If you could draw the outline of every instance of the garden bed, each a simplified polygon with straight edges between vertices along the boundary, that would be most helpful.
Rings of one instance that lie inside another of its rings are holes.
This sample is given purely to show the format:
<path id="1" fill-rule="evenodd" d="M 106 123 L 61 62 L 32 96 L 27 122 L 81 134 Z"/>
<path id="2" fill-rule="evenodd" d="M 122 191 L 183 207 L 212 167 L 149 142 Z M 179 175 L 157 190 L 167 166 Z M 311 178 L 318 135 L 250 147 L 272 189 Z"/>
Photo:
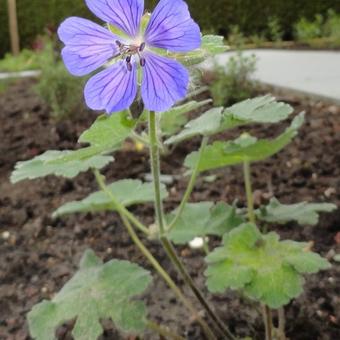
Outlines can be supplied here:
<path id="1" fill-rule="evenodd" d="M 32 90 L 32 81 L 24 80 L 13 85 L 4 93 L 0 94 L 0 280 L 0 339 L 12 339 L 19 340 L 28 338 L 25 316 L 32 306 L 44 298 L 51 298 L 74 273 L 80 258 L 86 248 L 91 248 L 106 261 L 112 258 L 128 259 L 149 269 L 148 264 L 132 244 L 116 214 L 91 214 L 72 216 L 52 221 L 51 213 L 65 202 L 82 198 L 97 189 L 91 173 L 82 174 L 74 182 L 54 177 L 11 185 L 9 181 L 10 172 L 18 160 L 26 160 L 49 149 L 73 149 L 80 133 L 91 125 L 97 115 L 85 110 L 76 120 L 56 122 L 50 118 L 48 108 L 42 104 Z M 307 120 L 299 135 L 289 147 L 271 159 L 253 166 L 255 200 L 257 204 L 269 201 L 273 191 L 279 200 L 285 203 L 307 201 L 340 203 L 340 154 L 340 107 L 324 103 L 315 103 L 293 97 L 280 96 L 295 108 L 296 113 L 306 111 Z M 333 261 L 333 269 L 309 277 L 303 294 L 287 307 L 287 335 L 295 340 L 340 339 L 340 301 L 337 295 L 340 276 L 340 267 Z M 203 339 L 196 324 L 192 324 L 185 309 L 181 306 L 159 278 L 155 276 L 152 286 L 144 298 L 148 305 L 151 319 L 167 326 L 190 339 Z M 314 241 L 314 249 L 330 259 L 340 248 L 340 210 L 322 216 L 318 226 L 304 228 L 292 223 L 286 226 L 273 226 L 283 239 L 289 238 L 299 241 Z M 256 339 L 263 339 L 263 331 L 260 313 L 255 305 L 248 301 L 241 301 L 237 294 L 229 293 L 222 296 L 207 295 L 222 318 L 238 336 L 254 335 Z M 215 171 L 200 179 L 192 197 L 192 201 L 222 200 L 231 203 L 236 199 L 241 207 L 245 203 L 242 175 L 239 167 L 232 167 L 225 170 Z M 110 181 L 126 178 L 136 178 L 144 180 L 150 171 L 147 151 L 137 151 L 132 143 L 126 143 L 124 151 L 116 154 L 116 162 L 106 168 L 105 173 Z M 165 158 L 162 163 L 162 174 L 173 175 L 173 183 L 169 186 L 170 196 L 165 205 L 170 211 L 179 202 L 188 180 L 179 175 L 184 174 L 183 162 L 185 155 L 199 146 L 199 140 L 180 144 L 171 156 Z M 202 253 L 182 247 L 181 255 L 198 284 L 204 289 L 203 272 L 205 268 Z M 179 284 L 183 284 L 158 245 L 149 241 L 148 246 Z M 258 136 L 276 136 L 287 124 L 278 124 L 275 128 L 253 127 L 250 131 Z M 152 223 L 152 205 L 147 205 L 132 209 L 148 224 Z M 112 324 L 105 322 L 107 330 L 104 339 L 119 339 Z M 59 330 L 59 339 L 70 339 L 69 324 Z M 224 134 L 226 138 L 236 137 L 237 133 L 232 131 Z M 154 335 L 148 334 L 144 339 L 158 339 Z"/>

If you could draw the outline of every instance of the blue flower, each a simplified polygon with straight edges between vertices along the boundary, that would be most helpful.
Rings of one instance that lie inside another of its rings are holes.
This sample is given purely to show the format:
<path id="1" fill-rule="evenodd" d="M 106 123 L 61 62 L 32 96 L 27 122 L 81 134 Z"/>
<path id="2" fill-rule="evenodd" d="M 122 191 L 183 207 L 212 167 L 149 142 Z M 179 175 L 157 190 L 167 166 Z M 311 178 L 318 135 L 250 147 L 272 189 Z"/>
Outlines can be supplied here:
<path id="1" fill-rule="evenodd" d="M 108 114 L 129 108 L 136 98 L 138 90 L 138 82 L 141 78 L 141 95 L 146 109 L 153 111 L 162 112 L 167 110 L 177 102 L 186 96 L 189 82 L 189 74 L 185 67 L 175 60 L 156 54 L 155 49 L 164 49 L 170 52 L 187 52 L 199 48 L 201 44 L 201 34 L 198 26 L 191 17 L 186 3 L 182 0 L 161 0 L 152 14 L 144 32 L 142 32 L 141 24 L 144 11 L 144 0 L 85 0 L 88 7 L 95 15 L 110 25 L 114 26 L 124 33 L 121 38 L 110 30 L 88 20 L 77 17 L 70 17 L 63 22 L 58 31 L 58 35 L 65 46 L 62 51 L 63 60 L 69 72 L 76 76 L 84 76 L 105 65 L 104 69 L 89 80 L 85 87 L 85 99 L 88 106 L 95 110 L 106 110 Z M 138 70 L 142 70 L 140 78 Z"/>

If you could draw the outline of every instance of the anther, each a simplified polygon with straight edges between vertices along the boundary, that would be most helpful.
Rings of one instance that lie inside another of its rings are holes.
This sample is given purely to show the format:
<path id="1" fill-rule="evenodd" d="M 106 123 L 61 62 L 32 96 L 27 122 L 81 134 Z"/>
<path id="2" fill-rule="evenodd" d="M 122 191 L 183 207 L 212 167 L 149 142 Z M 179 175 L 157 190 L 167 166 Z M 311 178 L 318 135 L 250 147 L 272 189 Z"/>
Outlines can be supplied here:
<path id="1" fill-rule="evenodd" d="M 116 43 L 118 47 L 122 47 L 122 43 L 120 41 L 116 40 Z"/>
<path id="2" fill-rule="evenodd" d="M 140 63 L 141 67 L 144 67 L 146 63 L 146 62 L 145 58 L 141 57 L 140 59 Z"/>
<path id="3" fill-rule="evenodd" d="M 131 62 L 131 56 L 127 56 L 126 58 L 126 62 L 129 63 Z"/>
<path id="4" fill-rule="evenodd" d="M 132 65 L 130 61 L 129 63 L 128 61 L 127 66 L 128 71 L 130 71 L 131 73 L 132 69 Z"/>
<path id="5" fill-rule="evenodd" d="M 141 52 L 145 49 L 146 45 L 145 42 L 144 42 L 140 45 L 139 50 Z"/>

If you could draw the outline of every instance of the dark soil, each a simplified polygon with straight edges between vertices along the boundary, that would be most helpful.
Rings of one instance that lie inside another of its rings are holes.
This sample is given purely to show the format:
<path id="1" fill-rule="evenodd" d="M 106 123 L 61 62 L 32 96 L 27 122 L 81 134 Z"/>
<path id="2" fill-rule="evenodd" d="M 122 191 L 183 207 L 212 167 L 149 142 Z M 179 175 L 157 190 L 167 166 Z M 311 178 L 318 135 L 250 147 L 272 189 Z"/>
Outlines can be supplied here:
<path id="1" fill-rule="evenodd" d="M 75 148 L 78 135 L 95 120 L 95 113 L 85 112 L 73 121 L 56 122 L 50 118 L 48 108 L 42 104 L 34 93 L 30 80 L 14 84 L 7 92 L 0 95 L 0 257 L 0 339 L 28 339 L 28 334 L 25 316 L 32 306 L 44 298 L 51 298 L 73 274 L 85 249 L 91 247 L 105 260 L 115 258 L 131 260 L 151 269 L 149 265 L 134 247 L 115 214 L 86 214 L 55 220 L 50 219 L 51 212 L 67 201 L 82 198 L 97 188 L 91 173 L 82 174 L 74 181 L 51 177 L 40 180 L 26 181 L 13 186 L 9 182 L 9 174 L 18 160 L 26 160 L 49 149 Z M 291 97 L 282 97 L 294 106 L 296 113 L 306 110 L 307 121 L 300 134 L 286 150 L 267 161 L 253 165 L 254 188 L 257 205 L 267 201 L 274 193 L 282 202 L 291 203 L 301 201 L 331 202 L 340 204 L 340 108 L 332 105 L 301 100 Z M 304 293 L 287 307 L 287 331 L 289 338 L 295 340 L 340 339 L 339 266 L 333 261 L 332 269 L 307 278 Z M 171 328 L 189 339 L 203 339 L 198 326 L 190 323 L 190 317 L 161 280 L 154 274 L 154 283 L 144 298 L 149 307 L 150 318 Z M 247 301 L 243 301 L 234 293 L 228 293 L 222 296 L 207 295 L 220 316 L 238 336 L 252 335 L 256 339 L 263 339 L 263 327 L 258 307 Z M 340 235 L 339 230 L 340 210 L 322 216 L 318 227 L 301 227 L 293 223 L 274 228 L 285 239 L 314 242 L 314 249 L 330 259 L 339 251 Z M 245 204 L 241 170 L 238 166 L 215 172 L 216 179 L 212 184 L 201 177 L 191 201 L 210 200 L 232 202 L 237 199 L 240 205 Z M 130 142 L 123 152 L 117 153 L 115 163 L 106 168 L 105 173 L 110 181 L 126 178 L 143 178 L 150 172 L 147 153 L 135 151 Z M 186 154 L 198 146 L 198 140 L 178 146 L 173 154 L 165 158 L 162 163 L 162 173 L 167 174 L 184 174 L 183 161 Z M 203 271 L 205 267 L 202 252 L 181 248 L 180 254 L 197 283 L 204 289 Z M 166 204 L 166 209 L 172 209 L 179 202 L 187 180 L 179 180 L 177 175 L 176 180 L 169 188 L 171 194 Z M 157 244 L 147 241 L 147 246 L 157 257 L 174 279 L 182 286 L 182 282 Z M 284 130 L 286 123 L 272 127 L 252 127 L 251 132 L 259 136 L 273 136 Z M 132 209 L 146 223 L 152 223 L 153 207 L 146 204 Z M 111 323 L 104 322 L 106 329 L 104 339 L 120 339 Z M 70 339 L 69 330 L 71 325 L 66 325 L 57 332 L 60 339 Z M 239 131 L 233 131 L 223 136 L 230 138 L 236 136 Z M 147 334 L 145 339 L 159 339 L 153 335 Z"/>

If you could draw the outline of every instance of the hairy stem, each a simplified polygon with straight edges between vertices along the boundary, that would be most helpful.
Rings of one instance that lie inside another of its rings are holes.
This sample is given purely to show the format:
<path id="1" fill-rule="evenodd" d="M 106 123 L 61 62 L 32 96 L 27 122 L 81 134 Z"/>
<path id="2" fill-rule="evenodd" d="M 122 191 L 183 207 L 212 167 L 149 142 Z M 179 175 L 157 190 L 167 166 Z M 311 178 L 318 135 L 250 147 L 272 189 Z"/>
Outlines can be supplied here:
<path id="1" fill-rule="evenodd" d="M 267 340 L 271 340 L 273 339 L 272 334 L 273 329 L 272 318 L 272 313 L 269 307 L 264 305 L 262 307 L 264 324 L 265 326 L 265 339 Z"/>
<path id="2" fill-rule="evenodd" d="M 218 330 L 226 339 L 236 339 L 214 312 L 205 299 L 202 293 L 196 285 L 179 258 L 172 244 L 167 237 L 167 231 L 164 220 L 163 206 L 160 191 L 160 163 L 157 130 L 156 112 L 150 111 L 149 116 L 149 130 L 150 142 L 151 164 L 154 183 L 156 217 L 160 232 L 160 240 L 164 248 L 167 255 L 173 264 L 177 269 L 185 282 L 191 289 L 196 297 L 204 308 Z"/>
<path id="3" fill-rule="evenodd" d="M 249 161 L 244 161 L 243 166 L 243 171 L 244 177 L 245 187 L 247 202 L 247 209 L 249 222 L 256 224 L 256 217 L 254 211 L 254 203 L 252 187 L 251 176 L 251 170 Z M 270 308 L 266 306 L 262 306 L 263 321 L 265 326 L 266 340 L 272 340 L 272 314 Z"/>
<path id="4" fill-rule="evenodd" d="M 189 182 L 179 207 L 177 211 L 176 215 L 168 227 L 168 231 L 170 231 L 175 225 L 182 214 L 187 203 L 194 188 L 199 172 L 199 165 L 202 158 L 203 153 L 208 143 L 209 138 L 208 137 L 204 137 L 202 141 L 201 147 L 200 147 L 198 159 L 195 167 L 193 171 Z"/>
<path id="5" fill-rule="evenodd" d="M 250 222 L 255 224 L 256 220 L 254 210 L 254 203 L 252 187 L 251 181 L 251 177 L 250 164 L 248 161 L 244 161 L 243 167 L 244 177 L 245 186 L 246 192 L 247 204 L 248 218 Z"/>
<path id="6" fill-rule="evenodd" d="M 103 177 L 97 169 L 92 169 L 98 184 L 104 184 L 106 189 L 105 191 L 109 198 L 110 198 L 118 213 L 125 216 L 142 232 L 147 235 L 151 235 L 149 229 L 145 226 L 131 213 L 118 201 L 110 190 L 109 190 L 104 182 Z"/>
<path id="7" fill-rule="evenodd" d="M 106 193 L 111 200 L 115 208 L 118 212 L 123 222 L 125 227 L 131 238 L 134 243 L 161 277 L 162 277 L 169 287 L 175 294 L 179 300 L 184 304 L 194 317 L 201 326 L 208 338 L 214 340 L 215 337 L 207 324 L 201 317 L 192 304 L 182 293 L 175 283 L 159 263 L 144 245 L 134 230 L 127 217 L 124 211 L 120 208 L 120 204 L 117 201 L 114 196 L 105 183 L 103 176 L 99 172 L 98 170 L 94 170 L 95 175 L 98 185 L 102 191 Z"/>
<path id="8" fill-rule="evenodd" d="M 280 339 L 278 340 L 286 340 L 285 328 L 286 326 L 285 312 L 284 307 L 282 307 L 278 309 L 278 327 L 279 335 Z"/>

